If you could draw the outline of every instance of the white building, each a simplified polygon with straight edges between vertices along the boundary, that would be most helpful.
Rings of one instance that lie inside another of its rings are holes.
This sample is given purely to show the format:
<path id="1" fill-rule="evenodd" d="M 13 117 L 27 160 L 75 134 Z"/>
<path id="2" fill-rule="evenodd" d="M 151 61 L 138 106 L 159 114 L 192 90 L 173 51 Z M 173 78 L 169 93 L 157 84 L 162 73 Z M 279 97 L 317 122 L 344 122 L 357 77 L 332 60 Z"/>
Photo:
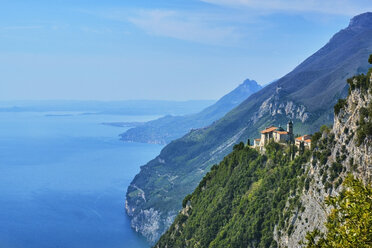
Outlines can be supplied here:
<path id="1" fill-rule="evenodd" d="M 305 136 L 297 137 L 295 140 L 295 145 L 298 147 L 300 147 L 301 143 L 303 143 L 305 148 L 310 148 L 311 144 L 311 135 L 303 135 Z"/>
<path id="2" fill-rule="evenodd" d="M 259 139 L 255 139 L 254 142 L 254 147 L 262 147 L 266 145 L 270 140 L 272 140 L 278 143 L 285 143 L 291 141 L 293 141 L 293 122 L 289 121 L 287 125 L 287 130 L 282 129 L 284 128 L 272 126 L 268 127 L 261 131 L 261 138 Z"/>

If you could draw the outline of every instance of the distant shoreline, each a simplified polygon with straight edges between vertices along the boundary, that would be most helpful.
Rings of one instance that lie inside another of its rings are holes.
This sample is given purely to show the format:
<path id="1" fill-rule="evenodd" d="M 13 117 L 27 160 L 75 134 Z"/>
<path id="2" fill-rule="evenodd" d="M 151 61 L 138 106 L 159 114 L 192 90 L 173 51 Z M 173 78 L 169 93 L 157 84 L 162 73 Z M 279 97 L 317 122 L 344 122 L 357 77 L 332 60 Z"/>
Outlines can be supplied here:
<path id="1" fill-rule="evenodd" d="M 100 124 L 105 125 L 119 127 L 137 127 L 143 125 L 144 125 L 145 122 L 104 122 Z"/>

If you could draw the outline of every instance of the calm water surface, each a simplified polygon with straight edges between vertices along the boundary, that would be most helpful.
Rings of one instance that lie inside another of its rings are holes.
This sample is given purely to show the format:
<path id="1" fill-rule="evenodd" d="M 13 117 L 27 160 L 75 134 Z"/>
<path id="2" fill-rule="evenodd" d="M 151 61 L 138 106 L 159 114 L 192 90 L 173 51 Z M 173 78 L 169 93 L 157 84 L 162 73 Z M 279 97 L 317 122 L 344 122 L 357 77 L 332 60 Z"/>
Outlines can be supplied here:
<path id="1" fill-rule="evenodd" d="M 75 113 L 56 113 L 63 115 L 58 116 L 41 113 L 0 113 L 0 247 L 41 248 L 47 247 L 75 248 L 99 248 L 135 248 L 148 247 L 145 241 L 130 228 L 130 221 L 125 212 L 124 206 L 126 189 L 134 175 L 139 172 L 139 167 L 157 155 L 163 147 L 156 145 L 120 142 L 117 135 L 126 130 L 123 128 L 101 125 L 102 122 L 117 121 L 143 121 L 155 118 L 147 116 L 143 117 L 96 115 L 79 115 Z"/>

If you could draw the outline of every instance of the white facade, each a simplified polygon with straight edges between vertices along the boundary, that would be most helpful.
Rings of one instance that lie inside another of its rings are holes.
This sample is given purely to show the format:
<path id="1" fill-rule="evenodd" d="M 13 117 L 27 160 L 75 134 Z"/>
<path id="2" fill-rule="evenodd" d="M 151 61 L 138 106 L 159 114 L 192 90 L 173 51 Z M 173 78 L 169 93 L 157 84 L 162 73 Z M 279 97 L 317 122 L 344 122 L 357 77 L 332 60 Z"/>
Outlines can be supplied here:
<path id="1" fill-rule="evenodd" d="M 254 141 L 254 147 L 262 147 L 266 145 L 270 140 L 272 140 L 278 143 L 285 143 L 289 141 L 293 141 L 293 123 L 290 121 L 287 125 L 287 130 L 282 129 L 284 128 L 272 126 L 268 127 L 261 131 L 261 138 Z"/>

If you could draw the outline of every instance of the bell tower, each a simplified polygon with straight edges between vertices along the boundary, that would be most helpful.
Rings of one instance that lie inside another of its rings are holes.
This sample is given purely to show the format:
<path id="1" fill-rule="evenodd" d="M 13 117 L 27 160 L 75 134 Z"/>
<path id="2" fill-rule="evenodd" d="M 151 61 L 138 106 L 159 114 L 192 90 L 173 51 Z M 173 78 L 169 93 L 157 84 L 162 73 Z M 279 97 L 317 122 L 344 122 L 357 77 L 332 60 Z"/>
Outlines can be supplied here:
<path id="1" fill-rule="evenodd" d="M 293 134 L 293 124 L 292 120 L 290 120 L 287 125 L 287 131 L 289 134 Z"/>
<path id="2" fill-rule="evenodd" d="M 292 141 L 294 136 L 293 133 L 293 124 L 292 120 L 290 120 L 287 125 L 287 129 L 288 135 L 290 140 Z"/>

